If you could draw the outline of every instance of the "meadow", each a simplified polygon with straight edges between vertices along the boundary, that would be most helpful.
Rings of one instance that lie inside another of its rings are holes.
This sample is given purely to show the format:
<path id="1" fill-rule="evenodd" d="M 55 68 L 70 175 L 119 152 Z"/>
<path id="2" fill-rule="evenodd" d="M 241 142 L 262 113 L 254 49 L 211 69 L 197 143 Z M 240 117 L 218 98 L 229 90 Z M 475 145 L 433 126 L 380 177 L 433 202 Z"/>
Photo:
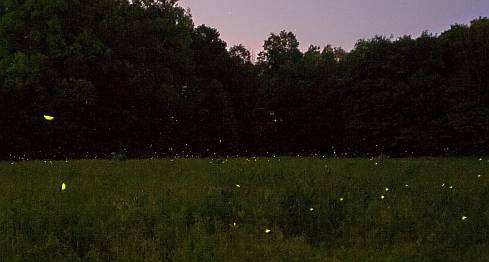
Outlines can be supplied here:
<path id="1" fill-rule="evenodd" d="M 0 162 L 0 261 L 489 261 L 489 162 L 487 158 L 413 158 L 409 159 L 292 157 L 243 158 L 212 159 L 157 159 L 117 161 L 105 160 L 33 161 Z"/>

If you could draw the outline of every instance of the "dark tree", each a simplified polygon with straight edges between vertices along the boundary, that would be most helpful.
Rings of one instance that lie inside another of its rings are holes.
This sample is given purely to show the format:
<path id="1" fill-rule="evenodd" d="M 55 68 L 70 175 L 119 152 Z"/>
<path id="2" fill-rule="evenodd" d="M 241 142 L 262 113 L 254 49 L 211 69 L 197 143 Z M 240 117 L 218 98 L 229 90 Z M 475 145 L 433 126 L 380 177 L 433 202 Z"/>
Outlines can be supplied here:
<path id="1" fill-rule="evenodd" d="M 96 0 L 90 1 L 68 0 L 50 1 L 6 0 L 0 2 L 0 158 L 26 157 L 45 158 L 110 156 L 112 151 L 139 157 L 155 155 L 274 154 L 311 153 L 361 155 L 386 154 L 392 155 L 487 154 L 489 146 L 489 18 L 479 18 L 466 25 L 455 25 L 437 37 L 426 32 L 416 38 L 405 36 L 395 39 L 379 36 L 358 41 L 354 49 L 348 52 L 340 48 L 311 46 L 303 53 L 299 48 L 299 42 L 293 33 L 282 31 L 266 39 L 256 65 L 252 63 L 250 52 L 241 44 L 228 49 L 217 29 L 203 25 L 194 27 L 191 15 L 174 0 Z M 54 115 L 54 121 L 44 121 L 43 115 Z"/>

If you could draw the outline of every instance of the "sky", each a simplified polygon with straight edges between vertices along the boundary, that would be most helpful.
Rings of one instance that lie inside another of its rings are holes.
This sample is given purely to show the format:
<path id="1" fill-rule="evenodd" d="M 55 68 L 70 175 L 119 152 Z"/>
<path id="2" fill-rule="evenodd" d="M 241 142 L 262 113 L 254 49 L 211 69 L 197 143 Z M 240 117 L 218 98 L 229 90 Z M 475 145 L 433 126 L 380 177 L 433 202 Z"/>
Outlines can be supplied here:
<path id="1" fill-rule="evenodd" d="M 277 33 L 283 30 L 294 32 L 301 43 L 300 49 L 305 50 L 312 44 L 322 47 L 329 44 L 335 47 L 342 47 L 348 51 L 352 49 L 356 41 L 360 39 L 372 38 L 376 35 L 394 36 L 394 38 L 405 35 L 416 37 L 426 30 L 435 34 L 440 33 L 450 28 L 450 25 L 457 23 L 469 24 L 471 20 L 479 17 L 489 16 L 489 0 L 179 0 L 178 5 L 185 8 L 190 8 L 195 25 L 205 24 L 218 29 L 221 34 L 221 38 L 228 43 L 228 47 L 237 44 L 242 44 L 256 54 L 261 51 L 265 40 L 272 32 Z"/>

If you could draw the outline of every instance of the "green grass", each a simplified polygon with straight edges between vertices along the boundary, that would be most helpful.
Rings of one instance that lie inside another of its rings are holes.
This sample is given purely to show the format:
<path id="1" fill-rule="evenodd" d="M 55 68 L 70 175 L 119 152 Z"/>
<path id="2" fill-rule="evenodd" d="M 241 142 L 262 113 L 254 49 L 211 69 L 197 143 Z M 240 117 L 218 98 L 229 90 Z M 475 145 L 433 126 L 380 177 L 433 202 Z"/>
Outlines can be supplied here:
<path id="1" fill-rule="evenodd" d="M 0 260 L 5 261 L 276 261 L 489 261 L 489 161 L 471 158 L 373 159 L 334 159 L 282 157 L 274 158 L 184 159 L 109 161 L 54 161 L 0 162 Z M 61 190 L 61 183 L 66 183 L 66 190 Z"/>

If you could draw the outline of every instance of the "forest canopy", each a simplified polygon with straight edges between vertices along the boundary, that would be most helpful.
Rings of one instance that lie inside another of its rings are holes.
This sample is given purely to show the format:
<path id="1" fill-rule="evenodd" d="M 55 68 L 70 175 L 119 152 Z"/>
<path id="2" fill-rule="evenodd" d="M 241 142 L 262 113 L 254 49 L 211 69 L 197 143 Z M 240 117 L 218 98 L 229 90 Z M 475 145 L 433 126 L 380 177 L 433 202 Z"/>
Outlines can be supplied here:
<path id="1" fill-rule="evenodd" d="M 270 34 L 256 63 L 251 62 L 250 52 L 242 45 L 230 47 L 221 39 L 218 30 L 205 25 L 195 26 L 190 13 L 171 0 L 124 1 L 120 0 L 5 0 L 0 2 L 0 158 L 26 158 L 107 157 L 112 152 L 119 152 L 135 157 L 170 155 L 198 155 L 305 154 L 366 155 L 385 154 L 395 156 L 457 154 L 465 155 L 489 153 L 489 18 L 479 18 L 466 25 L 455 25 L 437 36 L 426 32 L 416 38 L 405 36 L 395 39 L 382 36 L 359 40 L 350 52 L 328 45 L 324 47 L 311 46 L 304 52 L 299 49 L 299 41 L 293 33 L 285 31 Z M 54 120 L 47 122 L 43 115 L 53 116 Z"/>

